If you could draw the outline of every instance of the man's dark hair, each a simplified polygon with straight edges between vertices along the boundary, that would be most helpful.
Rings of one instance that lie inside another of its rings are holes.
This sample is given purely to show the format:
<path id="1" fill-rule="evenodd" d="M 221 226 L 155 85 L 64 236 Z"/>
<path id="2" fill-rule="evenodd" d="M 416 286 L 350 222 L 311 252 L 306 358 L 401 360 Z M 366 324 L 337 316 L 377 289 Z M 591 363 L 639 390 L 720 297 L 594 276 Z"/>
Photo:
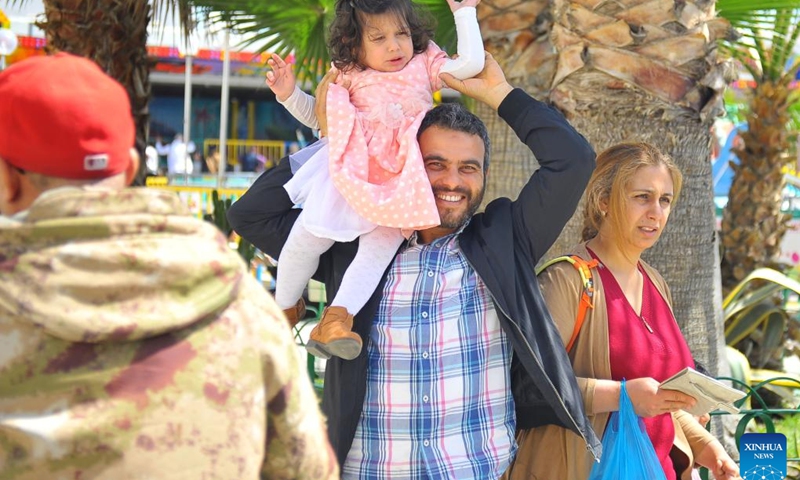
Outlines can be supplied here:
<path id="1" fill-rule="evenodd" d="M 431 127 L 437 127 L 477 136 L 483 141 L 485 149 L 483 169 L 485 173 L 488 169 L 490 160 L 490 141 L 488 132 L 484 123 L 475 115 L 469 111 L 462 105 L 458 103 L 446 103 L 438 106 L 427 112 L 421 123 L 417 135 L 418 140 L 424 131 Z"/>
<path id="2" fill-rule="evenodd" d="M 334 19 L 330 26 L 328 42 L 329 50 L 334 66 L 343 71 L 353 69 L 362 70 L 366 68 L 360 61 L 360 55 L 363 50 L 363 35 L 366 20 L 365 15 L 372 15 L 389 13 L 394 15 L 400 24 L 406 24 L 408 31 L 411 36 L 414 54 L 425 52 L 433 35 L 435 23 L 428 13 L 410 0 L 337 0 Z"/>

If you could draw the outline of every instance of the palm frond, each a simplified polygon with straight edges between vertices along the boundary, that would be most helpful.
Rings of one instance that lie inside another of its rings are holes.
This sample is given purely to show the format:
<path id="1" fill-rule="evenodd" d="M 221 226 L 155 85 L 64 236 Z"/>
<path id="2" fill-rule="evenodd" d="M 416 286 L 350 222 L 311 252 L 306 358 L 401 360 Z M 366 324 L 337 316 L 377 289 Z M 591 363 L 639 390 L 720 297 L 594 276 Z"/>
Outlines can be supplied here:
<path id="1" fill-rule="evenodd" d="M 732 26 L 740 32 L 740 38 L 735 44 L 729 43 L 724 45 L 734 58 L 738 59 L 753 75 L 756 82 L 767 80 L 777 82 L 786 79 L 786 75 L 790 74 L 788 60 L 792 57 L 800 32 L 800 0 L 761 0 L 757 2 L 750 0 L 718 0 L 716 4 L 720 15 L 730 21 Z M 758 63 L 761 71 L 758 76 L 752 62 Z M 750 54 L 750 60 L 743 58 L 744 54 Z"/>
<path id="2" fill-rule="evenodd" d="M 330 62 L 325 42 L 327 26 L 333 15 L 334 0 L 193 0 L 195 5 L 199 7 L 208 23 L 229 26 L 246 39 L 238 48 L 246 48 L 253 45 L 259 45 L 258 52 L 270 52 L 285 57 L 294 52 L 297 59 L 295 70 L 298 78 L 316 82 L 326 71 Z"/>
<path id="3" fill-rule="evenodd" d="M 790 22 L 792 30 L 790 34 L 787 38 L 787 43 L 783 51 L 784 55 L 783 62 L 785 64 L 791 60 L 794 55 L 797 45 L 798 39 L 800 39 L 800 9 L 793 11 L 793 16 Z"/>
<path id="4" fill-rule="evenodd" d="M 791 11 L 782 9 L 776 11 L 773 29 L 771 55 L 769 60 L 770 72 L 770 78 L 779 78 L 780 73 L 783 69 L 784 63 L 781 59 L 785 58 L 783 51 L 789 38 L 790 21 L 792 18 Z"/>
<path id="5" fill-rule="evenodd" d="M 435 37 L 435 41 L 441 48 L 450 53 L 455 53 L 456 41 L 456 36 L 455 25 L 452 13 L 447 3 L 441 0 L 414 0 L 414 3 L 427 10 L 436 23 Z"/>
<path id="6" fill-rule="evenodd" d="M 192 33 L 196 29 L 197 22 L 194 14 L 193 5 L 190 0 L 152 0 L 152 9 L 156 35 L 163 35 L 164 31 L 163 28 L 167 25 L 178 25 L 181 38 L 177 39 L 181 43 L 187 43 Z"/>
<path id="7" fill-rule="evenodd" d="M 734 26 L 738 26 L 742 24 L 752 24 L 755 19 L 756 21 L 767 12 L 772 10 L 787 9 L 795 9 L 800 8 L 800 0 L 717 0 L 715 5 L 719 15 L 730 21 Z"/>
<path id="8" fill-rule="evenodd" d="M 790 131 L 795 132 L 795 134 L 799 134 L 800 130 L 800 91 L 795 90 L 790 98 L 790 106 L 788 112 L 790 117 L 789 128 Z"/>

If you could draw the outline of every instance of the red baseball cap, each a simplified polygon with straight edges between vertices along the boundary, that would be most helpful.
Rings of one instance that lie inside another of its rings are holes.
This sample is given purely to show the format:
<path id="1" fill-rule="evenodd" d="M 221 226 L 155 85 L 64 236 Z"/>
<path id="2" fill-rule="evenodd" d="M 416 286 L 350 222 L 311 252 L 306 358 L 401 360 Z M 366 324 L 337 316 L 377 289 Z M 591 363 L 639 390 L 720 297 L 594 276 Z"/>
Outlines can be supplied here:
<path id="1" fill-rule="evenodd" d="M 130 149 L 135 143 L 135 129 L 128 95 L 122 86 L 106 74 L 91 60 L 65 53 L 58 53 L 51 56 L 32 57 L 11 66 L 0 73 L 0 158 L 23 170 L 58 178 L 73 179 L 97 179 L 109 177 L 124 171 L 130 164 Z"/>

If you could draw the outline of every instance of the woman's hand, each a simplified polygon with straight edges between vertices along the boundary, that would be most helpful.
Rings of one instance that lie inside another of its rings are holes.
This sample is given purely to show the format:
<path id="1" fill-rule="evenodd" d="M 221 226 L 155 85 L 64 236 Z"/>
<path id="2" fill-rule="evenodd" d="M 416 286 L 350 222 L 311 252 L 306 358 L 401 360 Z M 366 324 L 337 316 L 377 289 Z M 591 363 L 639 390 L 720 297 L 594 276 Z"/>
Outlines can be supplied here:
<path id="1" fill-rule="evenodd" d="M 669 390 L 664 390 L 659 388 L 659 382 L 652 378 L 647 377 L 626 381 L 626 388 L 637 415 L 641 417 L 650 418 L 661 414 L 674 412 L 678 410 L 692 408 L 696 402 L 694 398 L 681 392 Z"/>
<path id="2" fill-rule="evenodd" d="M 739 468 L 727 453 L 719 442 L 715 440 L 707 444 L 695 458 L 696 463 L 707 468 L 717 480 L 729 480 L 740 479 Z"/>
<path id="3" fill-rule="evenodd" d="M 711 418 L 709 413 L 705 413 L 705 414 L 698 416 L 693 415 L 693 416 L 698 422 L 699 424 L 705 428 L 708 423 L 710 422 L 710 418 Z"/>
<path id="4" fill-rule="evenodd" d="M 481 0 L 463 0 L 459 2 L 452 0 L 447 0 L 449 6 L 452 12 L 454 12 L 463 7 L 477 7 Z"/>
<path id="5" fill-rule="evenodd" d="M 287 63 L 277 55 L 273 53 L 267 63 L 272 70 L 266 74 L 266 82 L 275 94 L 278 100 L 282 102 L 288 99 L 295 90 L 296 79 L 293 73 L 291 64 Z"/>

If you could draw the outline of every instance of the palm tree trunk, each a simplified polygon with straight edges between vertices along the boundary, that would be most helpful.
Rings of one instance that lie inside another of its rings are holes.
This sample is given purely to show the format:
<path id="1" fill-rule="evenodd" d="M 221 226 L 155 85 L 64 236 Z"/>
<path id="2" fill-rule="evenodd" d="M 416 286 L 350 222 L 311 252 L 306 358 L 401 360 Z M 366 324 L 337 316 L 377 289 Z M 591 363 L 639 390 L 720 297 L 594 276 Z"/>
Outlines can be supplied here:
<path id="1" fill-rule="evenodd" d="M 151 94 L 147 53 L 147 27 L 150 19 L 151 7 L 147 1 L 99 0 L 44 0 L 45 20 L 36 24 L 45 32 L 49 52 L 64 51 L 92 59 L 107 73 L 125 87 L 129 95 L 136 128 L 136 147 L 143 160 L 149 126 L 148 104 Z M 141 161 L 136 184 L 143 184 L 145 168 L 145 162 Z"/>
<path id="2" fill-rule="evenodd" d="M 550 41 L 549 33 L 552 26 L 552 17 L 549 9 L 551 0 L 483 0 L 478 9 L 478 17 L 486 50 L 491 53 L 503 69 L 509 82 L 541 100 L 546 97 L 555 68 L 555 51 Z M 501 120 L 493 109 L 477 102 L 474 110 L 487 126 L 492 146 L 492 161 L 488 178 L 484 204 L 498 197 L 516 198 L 522 187 L 539 165 L 532 154 L 518 139 L 511 128 Z"/>
<path id="3" fill-rule="evenodd" d="M 776 82 L 763 80 L 752 92 L 751 111 L 747 118 L 748 131 L 740 133 L 745 146 L 735 151 L 740 161 L 739 165 L 732 164 L 734 177 L 729 193 L 728 204 L 724 211 L 721 230 L 723 250 L 722 273 L 724 289 L 731 289 L 753 270 L 773 264 L 780 250 L 781 241 L 786 231 L 790 215 L 781 213 L 781 200 L 785 183 L 782 168 L 793 160 L 789 155 L 789 139 L 786 127 L 789 119 L 789 96 L 788 79 Z"/>
<path id="4" fill-rule="evenodd" d="M 674 158 L 684 173 L 685 183 L 682 198 L 659 244 L 649 252 L 646 259 L 662 272 L 673 291 L 675 314 L 696 358 L 714 371 L 724 367 L 724 343 L 721 328 L 721 298 L 709 156 L 711 143 L 710 124 L 721 109 L 721 94 L 727 82 L 727 65 L 716 60 L 715 37 L 728 32 L 727 22 L 714 18 L 714 4 L 708 1 L 630 0 L 615 2 L 553 0 L 548 9 L 547 2 L 523 2 L 536 5 L 535 22 L 524 16 L 526 5 L 516 3 L 483 1 L 479 15 L 488 50 L 494 54 L 512 82 L 555 104 L 598 151 L 625 140 L 649 141 Z M 538 44 L 541 66 L 526 69 L 527 76 L 515 74 L 523 54 L 516 52 L 517 33 L 515 20 L 530 25 L 553 25 L 549 42 L 538 35 L 521 45 Z M 493 193 L 504 194 L 503 188 L 517 188 L 516 171 L 521 171 L 526 179 L 532 170 L 527 160 L 504 157 L 502 148 L 495 152 L 489 180 L 500 184 Z M 550 252 L 563 252 L 580 240 L 582 217 L 576 214 Z M 501 163 L 521 166 L 504 165 L 510 178 L 492 179 Z M 489 27 L 493 11 L 505 20 L 495 30 Z M 555 65 L 552 61 L 550 50 L 556 52 Z"/>

